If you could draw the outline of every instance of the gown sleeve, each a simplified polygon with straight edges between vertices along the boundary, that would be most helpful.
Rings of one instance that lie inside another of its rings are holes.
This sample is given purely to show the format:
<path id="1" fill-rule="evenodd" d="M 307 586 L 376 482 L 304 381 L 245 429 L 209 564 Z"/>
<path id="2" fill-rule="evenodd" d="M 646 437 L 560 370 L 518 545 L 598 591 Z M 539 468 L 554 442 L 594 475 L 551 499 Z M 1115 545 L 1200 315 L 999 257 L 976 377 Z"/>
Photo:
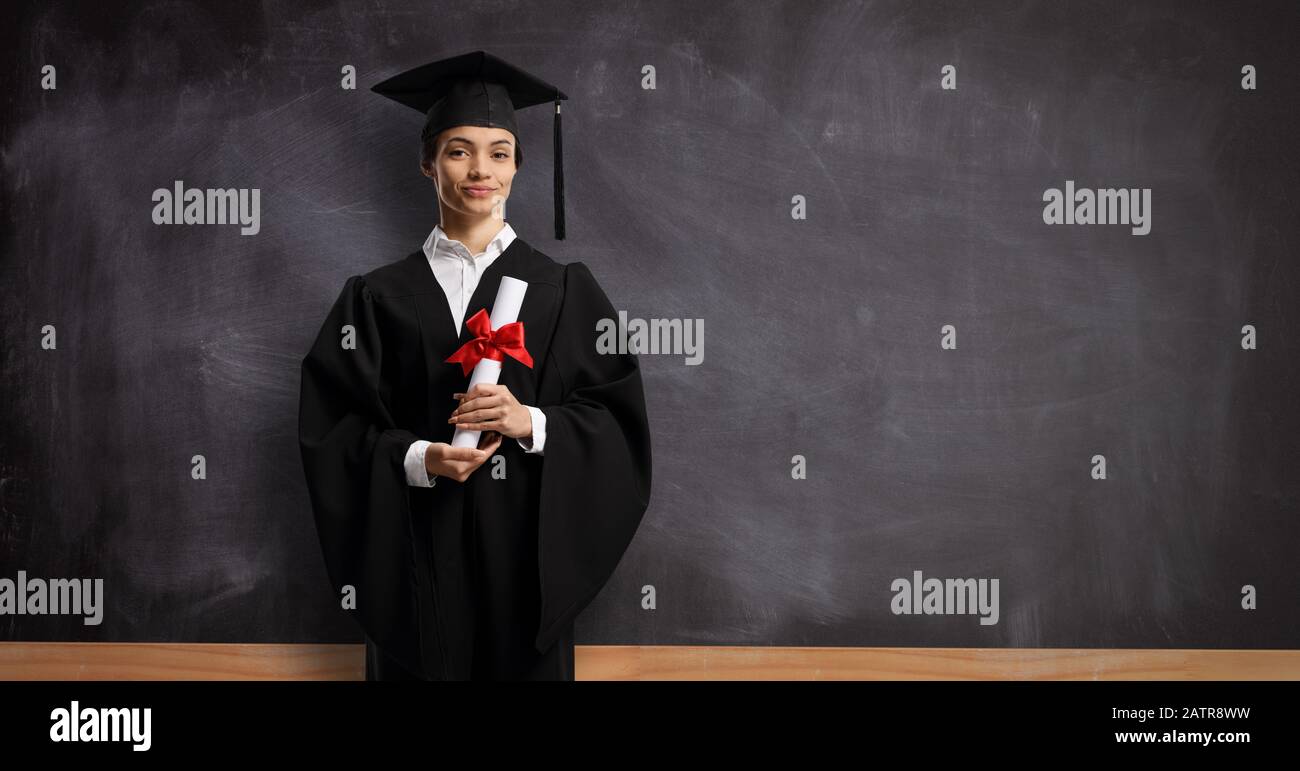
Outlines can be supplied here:
<path id="1" fill-rule="evenodd" d="M 634 354 L 597 353 L 597 320 L 617 318 L 617 313 L 585 264 L 577 262 L 565 266 L 564 291 L 545 376 L 558 377 L 564 397 L 559 404 L 542 405 L 547 434 L 539 496 L 539 566 L 543 607 L 535 648 L 544 652 L 605 585 L 626 550 L 649 504 L 651 481 L 651 444 L 639 362 Z"/>
<path id="2" fill-rule="evenodd" d="M 404 460 L 409 447 L 419 438 L 396 426 L 381 395 L 383 345 L 376 320 L 373 295 L 361 275 L 349 278 L 327 317 L 311 349 L 302 362 L 299 413 L 299 444 L 314 516 L 326 567 L 337 598 L 341 598 L 345 586 L 355 587 L 356 604 L 353 612 L 367 636 L 411 671 L 422 672 L 412 520 Z M 344 325 L 355 328 L 355 349 L 342 347 Z"/>

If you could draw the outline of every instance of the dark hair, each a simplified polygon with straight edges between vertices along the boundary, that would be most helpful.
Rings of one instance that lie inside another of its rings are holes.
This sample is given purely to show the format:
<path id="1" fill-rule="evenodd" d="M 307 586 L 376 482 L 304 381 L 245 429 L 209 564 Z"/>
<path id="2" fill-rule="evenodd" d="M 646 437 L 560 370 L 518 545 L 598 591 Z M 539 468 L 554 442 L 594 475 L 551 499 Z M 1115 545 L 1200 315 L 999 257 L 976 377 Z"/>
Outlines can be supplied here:
<path id="1" fill-rule="evenodd" d="M 437 151 L 437 141 L 442 132 L 438 132 L 429 136 L 422 140 L 421 147 L 420 165 L 422 168 L 432 163 Z M 516 170 L 522 166 L 522 147 L 516 139 L 514 150 Z"/>

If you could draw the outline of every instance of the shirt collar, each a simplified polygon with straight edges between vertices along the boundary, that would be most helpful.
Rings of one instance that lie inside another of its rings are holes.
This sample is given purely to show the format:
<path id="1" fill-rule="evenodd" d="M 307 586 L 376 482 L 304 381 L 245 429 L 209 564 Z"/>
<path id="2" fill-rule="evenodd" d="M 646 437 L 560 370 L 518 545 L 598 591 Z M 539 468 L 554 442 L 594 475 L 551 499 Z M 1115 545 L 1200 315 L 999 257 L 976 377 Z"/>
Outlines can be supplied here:
<path id="1" fill-rule="evenodd" d="M 455 255 L 451 245 L 458 245 L 468 253 L 468 248 L 460 241 L 449 238 L 439 224 L 435 226 L 422 247 L 427 259 L 432 261 L 436 255 L 441 254 L 451 256 Z M 503 226 L 488 244 L 483 254 L 484 256 L 494 254 L 498 256 L 506 250 L 517 236 L 509 224 L 503 222 Z"/>

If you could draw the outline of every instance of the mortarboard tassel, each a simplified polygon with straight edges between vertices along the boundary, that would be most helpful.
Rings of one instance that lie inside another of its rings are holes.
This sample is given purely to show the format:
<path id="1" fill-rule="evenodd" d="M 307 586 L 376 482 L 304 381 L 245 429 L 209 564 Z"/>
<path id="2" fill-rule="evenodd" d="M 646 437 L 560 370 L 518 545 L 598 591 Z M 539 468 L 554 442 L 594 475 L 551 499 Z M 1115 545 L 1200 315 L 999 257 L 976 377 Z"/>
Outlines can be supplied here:
<path id="1" fill-rule="evenodd" d="M 562 146 L 561 137 L 561 123 L 560 100 L 558 93 L 555 102 L 554 137 L 553 159 L 554 167 L 554 188 L 555 224 L 555 238 L 562 241 L 565 237 L 564 195 Z"/>

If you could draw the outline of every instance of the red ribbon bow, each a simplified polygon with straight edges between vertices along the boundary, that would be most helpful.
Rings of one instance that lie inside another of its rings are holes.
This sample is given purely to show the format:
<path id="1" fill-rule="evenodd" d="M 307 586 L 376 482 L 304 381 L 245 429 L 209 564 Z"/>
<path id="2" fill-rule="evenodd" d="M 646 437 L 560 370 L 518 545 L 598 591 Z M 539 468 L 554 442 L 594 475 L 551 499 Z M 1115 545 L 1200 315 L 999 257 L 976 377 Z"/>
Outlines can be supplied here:
<path id="1" fill-rule="evenodd" d="M 502 354 L 507 354 L 530 368 L 533 368 L 533 359 L 524 346 L 524 328 L 522 322 L 512 322 L 504 325 L 496 330 L 492 330 L 489 316 L 485 309 L 481 309 L 465 322 L 474 336 L 444 362 L 449 363 L 460 362 L 464 374 L 468 376 L 481 359 L 486 358 L 502 362 Z"/>

